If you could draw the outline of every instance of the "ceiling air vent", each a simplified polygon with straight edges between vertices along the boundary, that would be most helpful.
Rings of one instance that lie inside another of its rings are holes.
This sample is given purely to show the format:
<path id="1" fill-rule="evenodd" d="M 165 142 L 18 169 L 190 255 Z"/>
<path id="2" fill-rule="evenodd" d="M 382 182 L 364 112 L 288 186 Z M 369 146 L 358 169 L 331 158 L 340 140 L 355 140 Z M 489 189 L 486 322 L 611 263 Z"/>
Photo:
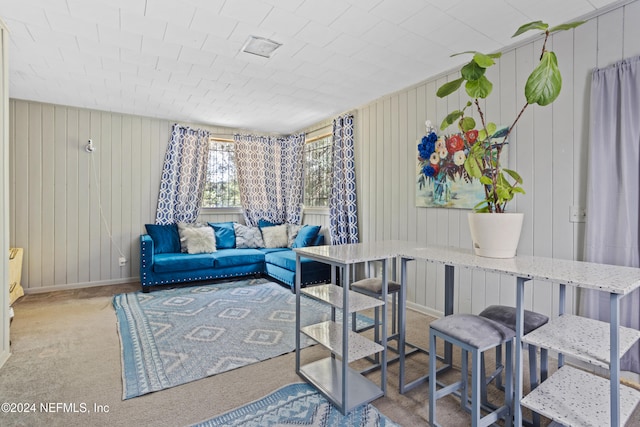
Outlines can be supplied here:
<path id="1" fill-rule="evenodd" d="M 254 36 L 249 36 L 248 40 L 245 43 L 241 50 L 244 52 L 268 58 L 270 58 L 274 51 L 283 44 L 265 38 Z"/>

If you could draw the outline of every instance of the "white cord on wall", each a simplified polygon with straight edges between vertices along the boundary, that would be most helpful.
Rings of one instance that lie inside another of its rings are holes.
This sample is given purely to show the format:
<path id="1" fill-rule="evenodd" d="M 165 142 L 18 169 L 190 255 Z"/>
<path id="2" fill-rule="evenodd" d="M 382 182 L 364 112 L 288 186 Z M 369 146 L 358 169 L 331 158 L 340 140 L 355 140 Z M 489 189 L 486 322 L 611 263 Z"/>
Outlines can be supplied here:
<path id="1" fill-rule="evenodd" d="M 112 244 L 116 249 L 120 255 L 120 267 L 126 263 L 126 257 L 116 242 L 114 241 L 113 236 L 107 221 L 105 217 L 101 201 L 101 193 L 99 181 L 94 161 L 93 155 L 92 155 L 95 150 L 95 148 L 91 139 L 89 139 L 88 143 L 84 149 L 90 154 L 91 161 L 90 166 L 92 170 L 97 192 L 98 203 L 100 214 L 102 220 L 106 230 L 109 238 Z"/>

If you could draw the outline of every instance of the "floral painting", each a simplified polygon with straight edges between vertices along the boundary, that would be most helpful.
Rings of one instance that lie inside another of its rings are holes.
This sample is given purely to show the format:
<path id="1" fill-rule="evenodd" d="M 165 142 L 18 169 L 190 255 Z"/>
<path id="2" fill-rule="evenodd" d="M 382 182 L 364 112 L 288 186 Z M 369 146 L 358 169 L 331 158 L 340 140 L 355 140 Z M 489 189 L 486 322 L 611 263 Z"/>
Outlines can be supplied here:
<path id="1" fill-rule="evenodd" d="M 484 185 L 478 180 L 471 177 L 465 168 L 465 162 L 470 149 L 476 142 L 478 138 L 478 131 L 474 129 L 467 132 L 448 135 L 438 135 L 432 126 L 430 121 L 426 121 L 426 135 L 422 137 L 417 146 L 416 195 L 416 207 L 436 207 L 470 209 L 483 201 L 485 197 Z M 508 158 L 506 144 L 502 147 L 504 158 Z M 494 134 L 492 138 L 498 138 L 501 134 L 500 130 Z"/>

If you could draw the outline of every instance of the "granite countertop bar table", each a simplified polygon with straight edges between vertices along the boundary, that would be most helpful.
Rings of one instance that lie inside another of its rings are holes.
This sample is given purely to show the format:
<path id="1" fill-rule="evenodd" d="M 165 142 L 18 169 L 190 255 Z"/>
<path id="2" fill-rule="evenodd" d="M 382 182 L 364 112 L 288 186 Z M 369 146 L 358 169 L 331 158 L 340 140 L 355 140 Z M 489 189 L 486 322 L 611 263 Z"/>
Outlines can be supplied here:
<path id="1" fill-rule="evenodd" d="M 578 330 L 590 329 L 599 333 L 593 335 L 596 341 L 588 345 L 602 346 L 608 332 L 609 356 L 595 349 L 581 353 L 579 346 L 556 339 L 560 334 L 551 330 L 554 326 L 562 328 L 565 322 L 551 321 L 546 338 L 541 330 L 531 337 L 530 343 L 558 351 L 560 366 L 564 361 L 563 351 L 584 361 L 597 361 L 600 366 L 609 366 L 611 379 L 603 381 L 594 375 L 569 367 L 558 369 L 560 379 L 554 377 L 557 373 L 531 393 L 522 403 L 528 407 L 556 421 L 579 425 L 585 425 L 580 421 L 590 417 L 594 420 L 608 420 L 612 426 L 621 425 L 630 414 L 640 400 L 640 394 L 628 387 L 620 386 L 620 357 L 639 337 L 638 331 L 619 327 L 619 309 L 620 299 L 640 287 L 640 269 L 636 268 L 530 256 L 519 256 L 508 259 L 495 259 L 476 256 L 471 250 L 447 247 L 413 247 L 407 245 L 398 252 L 402 259 L 402 285 L 406 285 L 406 262 L 415 258 L 445 265 L 445 299 L 450 301 L 445 303 L 445 315 L 452 314 L 453 276 L 455 267 L 462 267 L 510 275 L 516 278 L 517 293 L 516 300 L 517 313 L 516 330 L 516 395 L 514 401 L 516 426 L 523 424 L 520 403 L 522 399 L 522 364 L 521 343 L 523 339 L 524 284 L 532 279 L 560 283 L 560 317 L 564 316 L 566 286 L 597 290 L 610 294 L 611 319 L 607 325 L 600 322 L 595 328 L 592 320 L 574 316 L 563 319 L 577 325 Z M 599 386 L 598 396 L 607 395 L 599 401 L 610 406 L 609 413 L 602 414 L 602 405 L 593 405 L 593 392 L 581 397 L 585 402 L 574 402 L 569 406 L 551 405 L 552 400 L 560 401 L 568 380 L 574 389 L 590 389 Z M 406 308 L 406 301 L 401 301 L 401 314 Z M 593 415 L 589 415 L 588 409 L 593 410 Z M 403 382 L 402 377 L 400 381 L 402 392 Z M 405 330 L 399 332 L 403 338 Z M 610 388 L 606 393 L 606 383 Z"/>

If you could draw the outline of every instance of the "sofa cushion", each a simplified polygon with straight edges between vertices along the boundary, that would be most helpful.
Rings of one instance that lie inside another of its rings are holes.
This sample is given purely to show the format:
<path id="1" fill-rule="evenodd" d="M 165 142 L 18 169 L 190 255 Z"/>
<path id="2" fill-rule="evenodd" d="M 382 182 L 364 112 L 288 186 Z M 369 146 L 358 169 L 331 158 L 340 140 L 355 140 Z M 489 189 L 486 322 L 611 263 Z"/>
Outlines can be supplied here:
<path id="1" fill-rule="evenodd" d="M 262 237 L 260 229 L 256 227 L 250 227 L 242 224 L 234 223 L 234 228 L 236 239 L 236 248 L 259 248 L 264 247 L 264 243 Z"/>
<path id="2" fill-rule="evenodd" d="M 214 267 L 214 261 L 213 254 L 189 254 L 177 252 L 178 253 L 168 253 L 158 254 L 154 256 L 154 264 L 153 268 L 154 272 L 162 273 L 166 272 L 185 271 L 202 269 Z"/>
<path id="3" fill-rule="evenodd" d="M 219 223 L 208 223 L 214 229 L 216 241 L 216 245 L 217 249 L 230 249 L 236 247 L 236 237 L 234 229 L 234 222 L 221 222 Z"/>
<path id="4" fill-rule="evenodd" d="M 291 247 L 294 248 L 300 248 L 310 246 L 314 243 L 319 232 L 321 228 L 320 226 L 312 225 L 304 225 L 298 232 L 294 242 Z"/>
<path id="5" fill-rule="evenodd" d="M 154 254 L 169 253 L 173 253 L 180 252 L 180 239 L 177 226 L 176 224 L 163 225 L 155 224 L 145 224 L 146 231 L 153 241 L 154 245 Z"/>
<path id="6" fill-rule="evenodd" d="M 295 271 L 296 267 L 296 252 L 289 250 L 283 251 L 269 253 L 265 255 L 265 260 L 266 262 L 280 267 L 291 271 Z M 312 268 L 316 264 L 319 266 L 327 266 L 327 264 L 318 262 L 308 258 L 301 257 L 301 263 L 304 269 Z"/>
<path id="7" fill-rule="evenodd" d="M 265 257 L 264 253 L 256 249 L 224 249 L 216 252 L 212 255 L 215 260 L 215 268 L 240 266 L 258 263 L 262 263 L 265 261 Z"/>

